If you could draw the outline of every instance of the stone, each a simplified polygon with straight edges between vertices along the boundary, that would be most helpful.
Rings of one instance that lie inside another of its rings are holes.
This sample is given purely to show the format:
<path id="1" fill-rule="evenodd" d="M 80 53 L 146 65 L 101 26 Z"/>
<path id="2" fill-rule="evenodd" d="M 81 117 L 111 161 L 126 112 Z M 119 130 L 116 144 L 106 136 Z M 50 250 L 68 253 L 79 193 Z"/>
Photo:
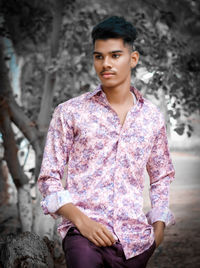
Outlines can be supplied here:
<path id="1" fill-rule="evenodd" d="M 40 238 L 37 234 L 29 232 L 25 232 L 18 234 L 10 234 L 6 236 L 4 240 L 1 239 L 0 244 L 0 259 L 2 267 L 7 268 L 15 268 L 19 267 L 26 268 L 41 268 L 45 267 L 52 268 L 54 267 L 54 262 L 52 257 L 46 244 L 43 239 Z"/>

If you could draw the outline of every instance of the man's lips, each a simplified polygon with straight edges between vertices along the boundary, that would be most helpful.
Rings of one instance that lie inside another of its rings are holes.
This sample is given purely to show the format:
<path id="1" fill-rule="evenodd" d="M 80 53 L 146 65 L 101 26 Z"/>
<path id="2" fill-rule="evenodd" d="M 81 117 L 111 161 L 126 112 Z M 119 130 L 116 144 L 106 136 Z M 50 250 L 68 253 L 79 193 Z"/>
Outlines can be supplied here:
<path id="1" fill-rule="evenodd" d="M 101 74 L 104 78 L 108 78 L 113 76 L 116 74 L 112 72 L 102 72 Z"/>

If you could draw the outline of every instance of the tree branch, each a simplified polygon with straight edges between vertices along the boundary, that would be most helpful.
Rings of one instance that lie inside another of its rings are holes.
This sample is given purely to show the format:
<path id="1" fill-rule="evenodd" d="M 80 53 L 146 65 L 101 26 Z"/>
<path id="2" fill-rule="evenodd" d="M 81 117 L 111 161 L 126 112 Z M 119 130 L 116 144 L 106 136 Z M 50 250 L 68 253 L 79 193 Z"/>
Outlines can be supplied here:
<path id="1" fill-rule="evenodd" d="M 18 150 L 14 136 L 14 133 L 11 126 L 11 123 L 8 111 L 8 107 L 6 107 L 6 103 L 4 101 L 4 105 L 1 105 L 0 112 L 0 129 L 2 134 L 5 153 L 4 152 L 6 162 L 7 162 L 8 167 L 11 174 L 14 182 L 17 188 L 21 187 L 22 186 L 27 183 L 28 183 L 28 179 L 20 165 L 17 154 Z"/>
<path id="2" fill-rule="evenodd" d="M 29 141 L 33 148 L 37 153 L 41 153 L 42 151 L 40 150 L 42 150 L 39 139 L 40 137 L 39 132 L 32 121 L 26 116 L 13 97 L 14 96 L 10 96 L 8 100 L 8 104 L 10 109 L 10 115 L 12 120 L 15 124 L 20 130 L 23 134 Z"/>
<path id="3" fill-rule="evenodd" d="M 7 68 L 5 64 L 3 52 L 3 41 L 1 37 L 0 40 L 0 81 L 1 81 L 0 88 L 0 97 L 1 103 L 4 107 L 0 107 L 0 116 L 4 121 L 4 114 L 3 113 L 6 108 L 7 115 L 5 115 L 10 117 L 5 120 L 11 119 L 13 122 L 20 130 L 23 134 L 28 140 L 32 146 L 36 154 L 36 167 L 35 176 L 37 177 L 39 173 L 40 165 L 42 157 L 43 148 L 41 140 L 42 140 L 44 136 L 40 137 L 40 133 L 31 120 L 26 116 L 21 108 L 17 103 L 13 97 L 12 90 L 8 76 L 8 72 Z M 3 129 L 10 131 L 9 126 L 10 123 L 6 121 L 1 123 L 5 123 L 5 126 L 2 126 Z M 5 138 L 9 137 L 7 136 L 5 132 Z M 6 143 L 6 146 L 9 146 L 9 144 Z M 16 148 L 16 143 L 13 147 Z M 9 156 L 8 159 L 9 162 Z"/>
<path id="4" fill-rule="evenodd" d="M 33 148 L 38 154 L 41 153 L 42 148 L 41 148 L 39 140 L 39 132 L 36 128 L 33 123 L 24 113 L 13 97 L 12 90 L 8 76 L 8 70 L 5 63 L 4 59 L 3 50 L 3 41 L 4 40 L 0 39 L 0 67 L 1 65 L 0 74 L 0 79 L 1 83 L 0 88 L 0 97 L 6 104 L 8 109 L 9 115 L 11 119 L 29 141 L 31 144 Z"/>

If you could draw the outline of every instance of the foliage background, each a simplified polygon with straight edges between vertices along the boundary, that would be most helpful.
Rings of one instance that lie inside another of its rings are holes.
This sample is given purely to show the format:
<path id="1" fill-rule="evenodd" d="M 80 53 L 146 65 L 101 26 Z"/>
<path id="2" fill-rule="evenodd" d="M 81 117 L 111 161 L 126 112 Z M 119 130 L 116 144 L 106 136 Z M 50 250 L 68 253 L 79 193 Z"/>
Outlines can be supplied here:
<path id="1" fill-rule="evenodd" d="M 52 72 L 56 70 L 56 85 L 53 97 L 52 110 L 59 103 L 93 88 L 98 82 L 92 67 L 91 44 L 90 33 L 93 26 L 107 16 L 114 15 L 124 16 L 135 25 L 139 33 L 136 46 L 142 56 L 138 67 L 145 67 L 150 72 L 154 72 L 153 78 L 148 83 L 145 93 L 157 96 L 160 86 L 169 97 L 169 101 L 173 100 L 173 108 L 168 112 L 171 117 L 178 118 L 182 115 L 187 117 L 199 108 L 199 73 L 200 69 L 199 34 L 199 1 L 146 0 L 142 1 L 108 1 L 104 3 L 98 0 L 94 1 L 88 0 L 64 1 L 62 13 L 62 23 L 59 35 L 58 52 L 51 64 L 46 63 L 50 53 L 50 38 L 52 31 L 52 17 L 54 1 L 34 1 L 30 2 L 25 0 L 19 1 L 3 1 L 3 12 L 5 21 L 2 26 L 13 43 L 17 57 L 22 57 L 24 62 L 21 77 L 21 101 L 24 111 L 33 121 L 37 121 L 44 85 L 45 71 Z M 135 83 L 143 91 L 146 85 L 140 78 Z M 182 122 L 178 125 L 180 135 L 185 128 L 180 128 Z"/>

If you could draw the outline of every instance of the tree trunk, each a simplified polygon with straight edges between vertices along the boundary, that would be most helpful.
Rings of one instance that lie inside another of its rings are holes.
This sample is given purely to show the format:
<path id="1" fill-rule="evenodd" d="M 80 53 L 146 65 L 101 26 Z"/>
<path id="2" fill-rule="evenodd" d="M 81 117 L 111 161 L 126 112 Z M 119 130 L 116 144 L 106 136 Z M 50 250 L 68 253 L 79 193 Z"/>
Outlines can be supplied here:
<path id="1" fill-rule="evenodd" d="M 4 156 L 11 174 L 14 182 L 17 188 L 21 187 L 25 184 L 28 183 L 28 179 L 24 172 L 23 171 L 20 165 L 17 154 L 18 150 L 15 140 L 14 133 L 11 126 L 11 123 L 8 110 L 6 103 L 4 104 L 6 105 L 1 106 L 0 113 L 0 129 L 2 134 L 3 140 L 4 150 Z"/>
<path id="2" fill-rule="evenodd" d="M 35 233 L 36 233 L 42 237 L 47 236 L 51 241 L 53 238 L 54 234 L 55 220 L 49 215 L 44 215 L 41 208 L 40 203 L 41 199 L 41 195 L 39 192 L 38 188 L 36 188 L 37 196 L 37 198 L 34 204 L 34 211 L 33 215 L 34 215 L 33 223 L 33 227 L 32 231 Z"/>
<path id="3" fill-rule="evenodd" d="M 22 227 L 22 231 L 30 231 L 32 224 L 32 204 L 30 195 L 28 178 L 25 174 L 19 162 L 18 155 L 18 150 L 15 139 L 14 133 L 11 125 L 9 103 L 8 99 L 11 95 L 11 88 L 8 77 L 8 71 L 5 64 L 3 54 L 3 46 L 1 41 L 0 43 L 0 67 L 1 65 L 0 74 L 1 85 L 0 90 L 0 98 L 1 102 L 0 111 L 0 129 L 2 134 L 4 150 L 4 156 L 7 163 L 8 168 L 18 191 L 18 203 L 20 219 Z"/>
<path id="4" fill-rule="evenodd" d="M 1 110 L 0 113 L 1 114 L 0 119 L 0 129 L 3 137 L 3 141 L 5 152 L 5 159 L 14 182 L 18 191 L 18 201 L 19 213 L 21 224 L 22 231 L 31 231 L 32 223 L 32 205 L 30 193 L 30 186 L 28 182 L 28 179 L 20 165 L 17 154 L 18 149 L 17 148 L 9 116 L 7 109 Z"/>
<path id="5" fill-rule="evenodd" d="M 8 173 L 7 168 L 5 164 L 4 165 L 2 160 L 0 160 L 0 207 L 7 204 L 9 198 L 8 193 L 8 182 L 7 184 L 8 178 Z"/>
<path id="6" fill-rule="evenodd" d="M 49 217 L 43 215 L 40 204 L 41 196 L 37 194 L 33 213 L 35 213 L 35 217 L 32 217 L 32 205 L 30 193 L 30 188 L 28 183 L 28 179 L 20 165 L 17 155 L 17 148 L 12 129 L 10 120 L 12 120 L 30 142 L 36 154 L 36 162 L 35 173 L 36 181 L 39 174 L 40 167 L 45 138 L 51 115 L 54 89 L 55 88 L 56 70 L 50 70 L 55 65 L 56 59 L 59 49 L 59 37 L 62 20 L 62 15 L 64 0 L 54 1 L 53 20 L 53 29 L 51 37 L 50 50 L 50 54 L 48 60 L 48 69 L 46 73 L 44 90 L 38 120 L 38 129 L 24 113 L 15 100 L 13 96 L 11 87 L 8 76 L 8 71 L 4 62 L 3 49 L 3 43 L 0 39 L 0 67 L 1 65 L 0 76 L 1 85 L 0 88 L 0 96 L 2 104 L 1 115 L 1 128 L 4 133 L 3 136 L 7 164 L 15 184 L 18 191 L 19 211 L 23 231 L 31 230 L 31 225 L 32 219 L 34 220 L 32 228 L 34 230 L 41 235 L 46 234 L 52 239 L 55 221 Z M 41 232 L 41 226 L 44 226 L 43 234 Z"/>
<path id="7" fill-rule="evenodd" d="M 21 223 L 21 228 L 23 232 L 29 231 L 30 233 L 32 230 L 33 218 L 32 203 L 32 199 L 30 193 L 30 183 L 29 185 L 28 183 L 18 188 L 18 202 L 19 216 Z"/>
<path id="8" fill-rule="evenodd" d="M 63 0 L 59 0 L 54 2 L 55 6 L 54 5 L 53 18 L 53 29 L 50 42 L 50 53 L 49 57 L 47 61 L 47 65 L 48 67 L 46 71 L 44 90 L 41 103 L 40 110 L 38 118 L 38 126 L 40 131 L 45 134 L 48 128 L 51 116 L 51 111 L 53 99 L 53 96 L 56 78 L 56 62 L 57 56 L 59 49 L 59 39 L 60 31 L 62 23 L 62 16 L 63 4 L 64 4 Z"/>
<path id="9" fill-rule="evenodd" d="M 59 49 L 59 39 L 60 31 L 62 23 L 62 12 L 64 3 L 63 0 L 59 0 L 54 2 L 55 6 L 54 5 L 53 18 L 53 29 L 51 37 L 50 50 L 50 54 L 47 62 L 48 64 L 48 68 L 46 71 L 44 90 L 41 103 L 40 110 L 38 118 L 38 126 L 40 133 L 40 141 L 42 145 L 42 149 L 44 148 L 44 144 L 46 136 L 46 134 L 49 124 L 51 116 L 52 107 L 53 99 L 53 95 L 56 83 L 56 60 Z M 50 239 L 52 239 L 55 222 L 50 216 L 45 216 L 42 211 L 40 206 L 41 196 L 36 190 L 37 194 L 36 202 L 34 208 L 34 215 L 35 215 L 34 219 L 33 230 L 37 233 L 41 235 L 46 235 Z M 41 163 L 42 155 L 36 155 L 36 159 L 38 159 L 38 163 Z M 50 69 L 52 68 L 54 69 L 51 72 Z"/>

